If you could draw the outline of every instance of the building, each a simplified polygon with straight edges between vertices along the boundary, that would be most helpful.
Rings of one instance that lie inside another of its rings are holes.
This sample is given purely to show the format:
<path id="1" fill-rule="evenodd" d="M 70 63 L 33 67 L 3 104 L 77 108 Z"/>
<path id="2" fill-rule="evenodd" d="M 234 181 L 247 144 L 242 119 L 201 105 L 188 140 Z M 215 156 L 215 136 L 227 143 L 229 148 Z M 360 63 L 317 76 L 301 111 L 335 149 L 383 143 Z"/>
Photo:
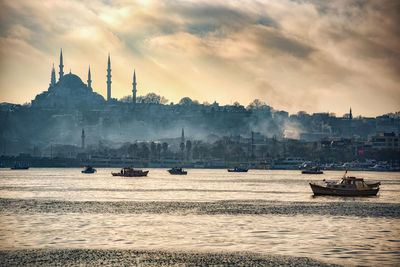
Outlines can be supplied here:
<path id="1" fill-rule="evenodd" d="M 396 135 L 393 131 L 392 133 L 381 133 L 377 135 L 372 137 L 371 141 L 372 149 L 377 150 L 400 150 L 400 145 L 399 138 L 400 140 L 400 135 Z"/>

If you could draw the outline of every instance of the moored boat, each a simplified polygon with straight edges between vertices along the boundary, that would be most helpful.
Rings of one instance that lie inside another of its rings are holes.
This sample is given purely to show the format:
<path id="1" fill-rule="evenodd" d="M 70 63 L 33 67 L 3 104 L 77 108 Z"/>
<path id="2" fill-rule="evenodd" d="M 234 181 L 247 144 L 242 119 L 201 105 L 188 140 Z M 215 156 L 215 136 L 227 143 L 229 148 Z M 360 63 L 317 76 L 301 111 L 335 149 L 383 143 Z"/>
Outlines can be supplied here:
<path id="1" fill-rule="evenodd" d="M 232 169 L 228 169 L 228 172 L 247 172 L 248 170 L 247 168 L 237 167 L 236 167 Z"/>
<path id="2" fill-rule="evenodd" d="M 15 166 L 11 167 L 11 170 L 25 170 L 29 169 L 29 166 Z"/>
<path id="3" fill-rule="evenodd" d="M 330 182 L 324 181 L 325 183 L 324 185 L 320 185 L 315 183 L 310 183 L 311 188 L 315 196 L 316 195 L 346 196 L 375 196 L 379 192 L 379 188 L 380 182 L 367 184 L 363 178 L 349 177 L 344 176 L 339 183 L 337 182 Z"/>
<path id="4" fill-rule="evenodd" d="M 86 166 L 83 168 L 85 169 L 80 172 L 90 174 L 96 172 L 97 170 L 92 167 L 92 166 Z"/>
<path id="5" fill-rule="evenodd" d="M 187 173 L 188 172 L 179 167 L 174 167 L 170 169 L 169 168 L 168 172 L 173 175 L 186 175 Z"/>
<path id="6" fill-rule="evenodd" d="M 15 163 L 15 164 L 12 168 L 11 166 L 11 170 L 25 170 L 29 169 L 29 165 L 25 163 L 17 162 L 19 163 Z"/>
<path id="7" fill-rule="evenodd" d="M 137 169 L 135 169 L 132 167 L 123 167 L 120 172 L 112 172 L 110 173 L 114 176 L 132 177 L 140 177 L 147 176 L 147 175 L 149 171 L 145 171 Z"/>

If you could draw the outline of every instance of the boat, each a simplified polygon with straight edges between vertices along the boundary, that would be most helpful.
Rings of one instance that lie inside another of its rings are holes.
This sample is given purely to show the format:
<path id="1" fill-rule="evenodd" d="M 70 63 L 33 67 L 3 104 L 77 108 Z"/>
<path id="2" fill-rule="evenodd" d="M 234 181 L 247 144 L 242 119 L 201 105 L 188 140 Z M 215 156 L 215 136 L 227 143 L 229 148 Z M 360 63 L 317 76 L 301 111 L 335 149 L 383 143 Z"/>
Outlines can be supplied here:
<path id="1" fill-rule="evenodd" d="M 22 163 L 15 163 L 15 164 L 12 168 L 11 166 L 11 170 L 25 170 L 29 169 L 29 165 Z"/>
<path id="2" fill-rule="evenodd" d="M 315 166 L 309 168 L 308 169 L 302 170 L 302 174 L 323 174 L 323 170 L 322 172 L 319 167 Z"/>
<path id="3" fill-rule="evenodd" d="M 110 173 L 114 176 L 133 177 L 140 177 L 147 176 L 147 175 L 149 171 L 145 171 L 137 169 L 135 169 L 132 167 L 123 167 L 120 172 L 114 173 L 116 172 L 112 172 Z"/>
<path id="4" fill-rule="evenodd" d="M 29 166 L 20 166 L 14 165 L 16 166 L 11 167 L 11 170 L 25 170 L 29 169 Z"/>
<path id="5" fill-rule="evenodd" d="M 235 167 L 232 169 L 228 169 L 228 172 L 248 172 L 248 168 L 239 167 Z"/>
<path id="6" fill-rule="evenodd" d="M 187 173 L 188 172 L 179 167 L 174 167 L 170 169 L 169 168 L 168 172 L 173 175 L 186 175 Z"/>
<path id="7" fill-rule="evenodd" d="M 310 183 L 311 188 L 315 196 L 321 195 L 342 196 L 376 196 L 379 191 L 380 182 L 374 183 L 366 183 L 363 178 L 351 177 L 346 177 L 346 173 L 340 182 L 329 182 L 324 180 L 325 184 L 321 185 L 314 183 Z"/>
<path id="8" fill-rule="evenodd" d="M 96 172 L 97 170 L 90 166 L 86 166 L 83 168 L 85 169 L 80 172 L 84 173 L 88 173 L 90 174 Z"/>

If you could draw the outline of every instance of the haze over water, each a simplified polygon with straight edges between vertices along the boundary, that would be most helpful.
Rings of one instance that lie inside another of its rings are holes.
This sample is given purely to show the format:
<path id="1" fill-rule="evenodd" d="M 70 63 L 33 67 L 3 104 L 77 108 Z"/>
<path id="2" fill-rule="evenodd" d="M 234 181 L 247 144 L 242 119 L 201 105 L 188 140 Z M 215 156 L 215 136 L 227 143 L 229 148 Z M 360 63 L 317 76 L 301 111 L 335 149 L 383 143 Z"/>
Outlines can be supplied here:
<path id="1" fill-rule="evenodd" d="M 90 175 L 81 174 L 79 169 L 74 168 L 44 169 L 32 168 L 25 171 L 0 170 L 0 250 L 10 250 L 47 248 L 56 249 L 74 248 L 101 249 L 127 249 L 202 252 L 255 252 L 264 255 L 282 255 L 298 257 L 308 257 L 317 261 L 347 265 L 395 265 L 400 263 L 400 175 L 396 173 L 352 172 L 351 175 L 382 181 L 381 190 L 377 197 L 357 198 L 313 197 L 309 185 L 309 181 L 339 179 L 344 172 L 328 171 L 321 175 L 303 175 L 298 171 L 251 170 L 247 173 L 229 173 L 225 170 L 189 169 L 188 176 L 172 176 L 164 169 L 150 169 L 149 177 L 141 178 L 112 177 L 110 173 L 113 169 L 98 169 L 97 173 Z"/>

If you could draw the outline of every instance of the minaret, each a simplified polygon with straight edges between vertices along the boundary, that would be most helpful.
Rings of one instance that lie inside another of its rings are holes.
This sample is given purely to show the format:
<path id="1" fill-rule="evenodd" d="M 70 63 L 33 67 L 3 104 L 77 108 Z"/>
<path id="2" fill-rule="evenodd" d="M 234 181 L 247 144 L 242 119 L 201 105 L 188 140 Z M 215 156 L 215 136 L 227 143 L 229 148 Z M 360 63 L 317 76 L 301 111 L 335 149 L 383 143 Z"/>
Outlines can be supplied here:
<path id="1" fill-rule="evenodd" d="M 111 99 L 111 71 L 110 54 L 108 54 L 108 60 L 107 77 L 107 101 L 110 101 Z"/>
<path id="2" fill-rule="evenodd" d="M 134 69 L 133 80 L 133 84 L 132 82 L 133 87 L 132 92 L 132 103 L 135 104 L 136 104 L 136 91 L 137 93 L 136 84 L 137 86 L 136 79 L 135 71 Z"/>
<path id="3" fill-rule="evenodd" d="M 55 86 L 56 82 L 56 76 L 55 72 L 54 63 L 52 68 L 51 75 L 51 81 L 49 85 L 49 87 L 51 87 Z"/>
<path id="4" fill-rule="evenodd" d="M 182 155 L 182 160 L 184 160 L 185 156 L 185 152 L 184 154 L 185 148 L 185 143 L 184 132 L 184 128 L 182 128 L 182 132 L 181 139 L 180 147 Z"/>
<path id="5" fill-rule="evenodd" d="M 61 80 L 61 78 L 62 78 L 64 74 L 63 69 L 64 65 L 63 64 L 63 59 L 62 50 L 61 48 L 60 57 L 60 61 L 59 70 L 60 68 L 59 73 L 59 80 Z"/>
<path id="6" fill-rule="evenodd" d="M 88 80 L 87 81 L 88 87 L 91 91 L 92 90 L 91 83 L 92 83 L 91 79 L 91 75 L 90 66 L 89 64 L 88 75 Z"/>
<path id="7" fill-rule="evenodd" d="M 81 148 L 84 149 L 85 149 L 85 133 L 84 129 L 82 129 L 81 142 Z"/>
<path id="8" fill-rule="evenodd" d="M 351 121 L 352 117 L 353 119 L 352 110 L 350 106 L 349 118 Z"/>

